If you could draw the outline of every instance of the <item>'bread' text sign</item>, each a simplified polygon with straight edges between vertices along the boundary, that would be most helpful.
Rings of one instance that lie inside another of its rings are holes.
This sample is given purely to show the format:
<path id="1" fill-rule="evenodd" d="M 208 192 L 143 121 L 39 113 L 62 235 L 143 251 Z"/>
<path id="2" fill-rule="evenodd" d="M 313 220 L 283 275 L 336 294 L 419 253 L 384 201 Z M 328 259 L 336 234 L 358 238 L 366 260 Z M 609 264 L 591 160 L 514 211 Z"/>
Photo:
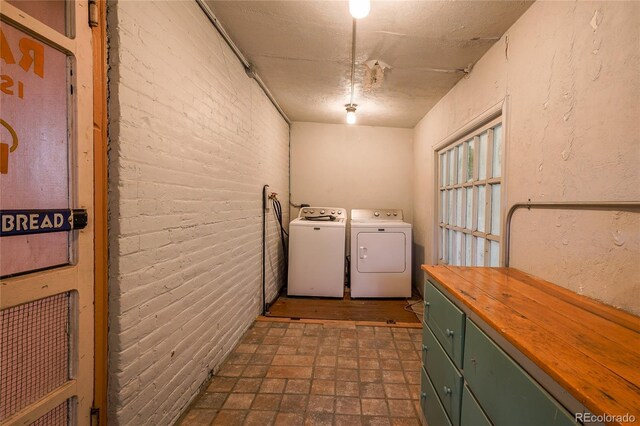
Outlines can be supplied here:
<path id="1" fill-rule="evenodd" d="M 19 235 L 69 231 L 76 229 L 83 229 L 87 224 L 87 212 L 83 209 L 63 210 L 6 210 L 0 211 L 0 222 L 1 228 L 0 237 L 5 237 Z"/>

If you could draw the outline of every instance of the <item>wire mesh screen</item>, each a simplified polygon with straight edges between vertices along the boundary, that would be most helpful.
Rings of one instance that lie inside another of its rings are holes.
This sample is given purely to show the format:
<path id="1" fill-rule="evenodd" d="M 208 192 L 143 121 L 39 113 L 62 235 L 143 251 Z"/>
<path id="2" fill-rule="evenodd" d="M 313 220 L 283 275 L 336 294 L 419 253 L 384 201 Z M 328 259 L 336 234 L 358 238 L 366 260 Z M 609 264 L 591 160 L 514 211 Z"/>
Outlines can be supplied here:
<path id="1" fill-rule="evenodd" d="M 70 422 L 69 421 L 70 400 L 67 400 L 50 411 L 31 424 L 31 426 L 68 426 Z"/>
<path id="2" fill-rule="evenodd" d="M 67 292 L 0 311 L 0 422 L 65 383 L 69 378 L 69 353 L 70 343 L 69 332 L 70 299 L 71 293 Z"/>

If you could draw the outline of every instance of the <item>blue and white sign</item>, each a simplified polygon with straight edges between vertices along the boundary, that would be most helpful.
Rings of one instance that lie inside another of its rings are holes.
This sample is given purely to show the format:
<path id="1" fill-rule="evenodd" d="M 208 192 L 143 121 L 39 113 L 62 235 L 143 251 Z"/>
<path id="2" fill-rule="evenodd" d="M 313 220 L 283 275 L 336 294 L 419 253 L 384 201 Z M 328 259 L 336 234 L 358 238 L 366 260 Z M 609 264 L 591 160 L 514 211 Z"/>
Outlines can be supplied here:
<path id="1" fill-rule="evenodd" d="M 87 217 L 86 210 L 75 210 L 66 209 L 62 210 L 4 210 L 0 211 L 0 222 L 1 228 L 0 237 L 68 231 L 84 228 L 87 222 Z"/>

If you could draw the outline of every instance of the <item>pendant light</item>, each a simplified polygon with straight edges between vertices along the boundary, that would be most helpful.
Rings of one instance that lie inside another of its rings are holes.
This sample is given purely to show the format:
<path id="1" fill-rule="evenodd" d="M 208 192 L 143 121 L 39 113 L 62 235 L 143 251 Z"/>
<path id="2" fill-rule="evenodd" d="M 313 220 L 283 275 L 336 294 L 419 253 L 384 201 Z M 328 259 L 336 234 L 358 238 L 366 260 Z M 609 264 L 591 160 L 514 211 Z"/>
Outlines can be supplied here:
<path id="1" fill-rule="evenodd" d="M 365 17 L 369 14 L 370 10 L 370 0 L 349 0 L 349 11 L 353 18 L 357 19 L 361 19 Z"/>
<path id="2" fill-rule="evenodd" d="M 356 109 L 357 105 L 355 104 L 348 104 L 346 105 L 345 105 L 347 113 L 346 118 L 347 125 L 348 124 L 355 124 L 356 122 Z"/>

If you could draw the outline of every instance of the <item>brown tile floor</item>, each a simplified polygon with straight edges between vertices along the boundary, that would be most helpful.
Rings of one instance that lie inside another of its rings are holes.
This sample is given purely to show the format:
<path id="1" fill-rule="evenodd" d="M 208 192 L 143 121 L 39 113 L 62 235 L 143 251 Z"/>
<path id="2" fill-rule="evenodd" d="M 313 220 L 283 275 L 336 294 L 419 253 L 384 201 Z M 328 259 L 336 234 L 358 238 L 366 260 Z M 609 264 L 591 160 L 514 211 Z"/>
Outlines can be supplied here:
<path id="1" fill-rule="evenodd" d="M 419 425 L 419 410 L 421 329 L 368 326 L 357 326 L 353 323 L 326 323 L 322 324 L 266 322 L 258 321 L 250 328 L 203 393 L 196 400 L 178 424 L 183 425 L 349 425 Z"/>

